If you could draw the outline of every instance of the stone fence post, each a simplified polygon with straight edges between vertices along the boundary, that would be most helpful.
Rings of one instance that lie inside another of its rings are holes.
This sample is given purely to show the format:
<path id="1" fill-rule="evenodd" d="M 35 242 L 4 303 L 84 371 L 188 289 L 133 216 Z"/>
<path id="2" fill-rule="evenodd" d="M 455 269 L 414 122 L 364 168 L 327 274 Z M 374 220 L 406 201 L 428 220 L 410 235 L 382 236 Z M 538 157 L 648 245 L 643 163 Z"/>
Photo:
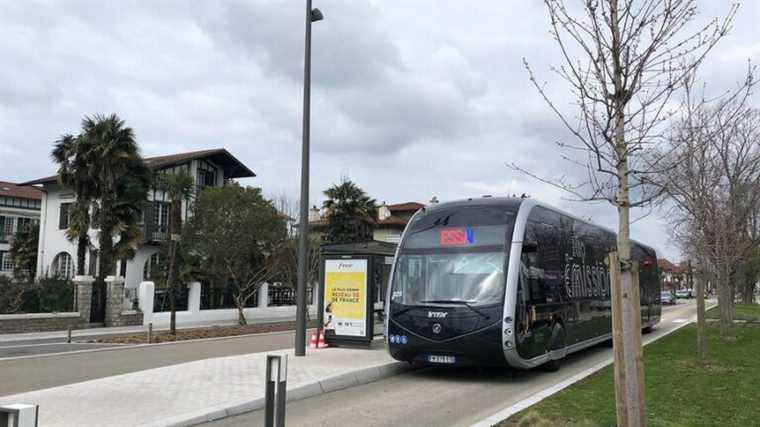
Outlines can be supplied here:
<path id="1" fill-rule="evenodd" d="M 106 299 L 105 322 L 105 326 L 122 326 L 121 318 L 123 309 L 124 297 L 124 285 L 125 281 L 123 277 L 117 276 L 107 276 L 105 280 L 106 284 Z"/>
<path id="2" fill-rule="evenodd" d="M 94 277 L 82 275 L 83 276 L 75 276 L 73 281 L 76 285 L 76 297 L 77 305 L 76 309 L 79 313 L 83 324 L 89 324 L 91 316 L 92 294 L 92 286 L 94 282 Z"/>
<path id="3" fill-rule="evenodd" d="M 139 307 L 143 314 L 143 325 L 148 325 L 152 322 L 153 314 L 155 291 L 155 286 L 154 282 L 148 281 L 140 282 L 139 289 Z"/>

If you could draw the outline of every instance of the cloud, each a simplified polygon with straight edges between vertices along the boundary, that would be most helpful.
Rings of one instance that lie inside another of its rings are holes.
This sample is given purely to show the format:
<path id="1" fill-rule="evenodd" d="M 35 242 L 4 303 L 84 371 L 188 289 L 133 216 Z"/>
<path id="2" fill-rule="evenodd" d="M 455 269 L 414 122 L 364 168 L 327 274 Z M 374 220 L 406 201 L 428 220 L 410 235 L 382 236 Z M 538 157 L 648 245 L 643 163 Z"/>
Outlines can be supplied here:
<path id="1" fill-rule="evenodd" d="M 346 173 L 381 202 L 426 201 L 435 195 L 444 200 L 488 194 L 528 194 L 615 228 L 615 208 L 605 204 L 589 205 L 568 202 L 560 191 L 510 170 L 506 165 L 513 161 L 541 176 L 577 175 L 577 171 L 564 160 L 554 141 L 572 139 L 530 84 L 521 60 L 527 58 L 562 110 L 573 111 L 566 85 L 549 72 L 549 66 L 561 64 L 556 47 L 547 33 L 549 23 L 541 2 L 480 1 L 477 5 L 451 0 L 314 0 L 326 19 L 313 25 L 313 56 L 311 201 L 319 203 L 321 191 Z M 0 74 L 0 179 L 19 181 L 45 176 L 55 169 L 49 158 L 52 143 L 61 133 L 76 132 L 84 114 L 118 112 L 135 131 L 146 156 L 225 146 L 259 175 L 245 184 L 260 185 L 269 195 L 283 191 L 296 195 L 299 187 L 304 29 L 304 2 L 273 0 L 199 2 L 172 0 L 157 3 L 74 0 L 63 3 L 3 1 L 0 17 L 0 54 L 4 59 Z M 759 62 L 755 23 L 760 17 L 760 1 L 743 5 L 730 34 L 704 64 L 701 75 L 720 91 L 742 78 L 748 56 Z M 634 235 L 674 258 L 677 250 L 667 247 L 667 227 L 656 214 L 634 225 Z M 725 12 L 725 6 L 702 0 L 700 22 Z"/>

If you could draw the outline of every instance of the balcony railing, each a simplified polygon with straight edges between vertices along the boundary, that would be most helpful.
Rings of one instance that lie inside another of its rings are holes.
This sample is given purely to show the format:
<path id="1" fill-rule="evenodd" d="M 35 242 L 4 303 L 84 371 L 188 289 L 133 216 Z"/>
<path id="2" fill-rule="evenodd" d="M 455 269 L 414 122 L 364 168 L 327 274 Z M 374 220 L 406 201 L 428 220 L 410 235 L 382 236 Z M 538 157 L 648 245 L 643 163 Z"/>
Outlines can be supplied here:
<path id="1" fill-rule="evenodd" d="M 164 225 L 147 224 L 143 224 L 140 226 L 143 233 L 145 242 L 149 244 L 152 243 L 159 243 L 168 240 L 168 227 Z"/>
<path id="2" fill-rule="evenodd" d="M 13 233 L 10 233 L 0 232 L 0 243 L 11 243 L 13 239 Z"/>

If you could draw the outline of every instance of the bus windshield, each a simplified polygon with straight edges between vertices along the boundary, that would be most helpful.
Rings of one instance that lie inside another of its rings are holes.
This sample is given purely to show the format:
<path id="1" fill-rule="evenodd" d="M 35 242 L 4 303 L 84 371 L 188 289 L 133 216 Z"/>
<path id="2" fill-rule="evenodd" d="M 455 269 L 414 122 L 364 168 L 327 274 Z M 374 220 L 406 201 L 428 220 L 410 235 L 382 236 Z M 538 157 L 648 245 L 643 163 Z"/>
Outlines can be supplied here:
<path id="1" fill-rule="evenodd" d="M 396 262 L 392 284 L 391 303 L 406 305 L 437 305 L 444 304 L 491 305 L 503 302 L 505 281 L 506 247 L 514 220 L 514 213 L 501 208 L 481 206 L 429 212 L 414 220 L 409 227 Z"/>
<path id="2" fill-rule="evenodd" d="M 505 257 L 504 252 L 478 252 L 476 253 L 449 253 L 418 255 L 401 255 L 397 263 L 391 298 L 392 302 L 407 305 L 435 305 L 450 301 L 451 303 L 464 302 L 474 305 L 490 305 L 502 302 L 504 293 L 504 273 Z"/>

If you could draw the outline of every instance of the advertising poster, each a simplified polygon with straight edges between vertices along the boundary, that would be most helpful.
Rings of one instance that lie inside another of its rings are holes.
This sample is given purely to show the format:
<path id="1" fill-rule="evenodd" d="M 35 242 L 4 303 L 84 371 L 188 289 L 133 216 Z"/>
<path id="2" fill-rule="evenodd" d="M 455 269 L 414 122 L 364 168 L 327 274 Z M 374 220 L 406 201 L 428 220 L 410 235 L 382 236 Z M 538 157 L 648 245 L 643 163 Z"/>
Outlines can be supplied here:
<path id="1" fill-rule="evenodd" d="M 333 330 L 337 336 L 345 336 L 364 337 L 367 332 L 366 318 L 367 288 L 367 279 L 368 263 L 366 259 L 343 259 L 339 260 L 325 260 L 324 326 L 324 330 Z"/>

